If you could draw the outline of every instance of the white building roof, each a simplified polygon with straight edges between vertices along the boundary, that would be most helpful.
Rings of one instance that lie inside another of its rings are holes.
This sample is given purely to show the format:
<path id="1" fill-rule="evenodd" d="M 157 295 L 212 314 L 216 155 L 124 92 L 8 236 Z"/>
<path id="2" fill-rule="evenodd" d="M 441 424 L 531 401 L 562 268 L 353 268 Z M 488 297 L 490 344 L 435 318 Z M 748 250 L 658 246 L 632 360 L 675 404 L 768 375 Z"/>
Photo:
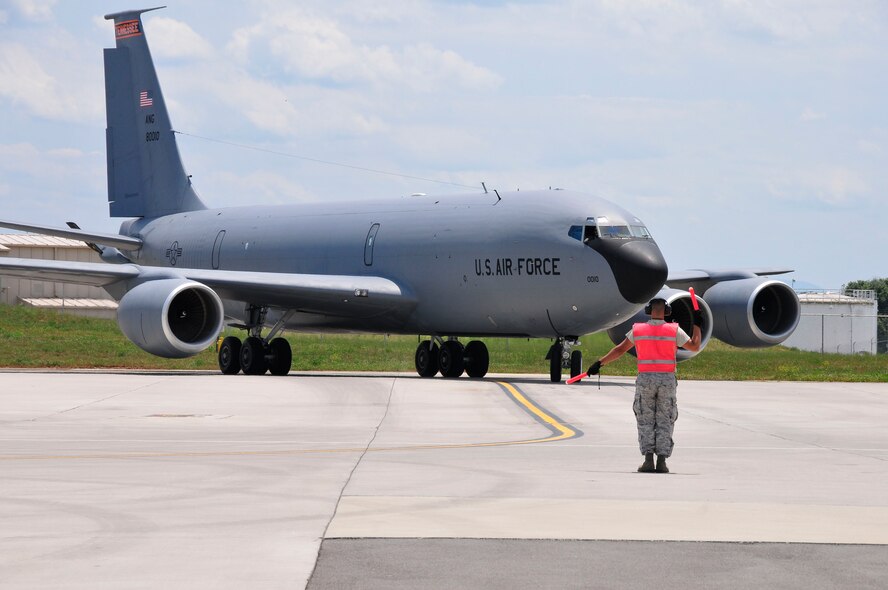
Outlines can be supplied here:
<path id="1" fill-rule="evenodd" d="M 75 309 L 95 309 L 99 310 L 104 309 L 113 310 L 117 309 L 118 305 L 116 301 L 103 299 L 75 298 L 20 298 L 24 304 L 34 307 L 56 309 L 66 308 Z"/>
<path id="2" fill-rule="evenodd" d="M 874 300 L 856 297 L 852 297 L 838 293 L 798 293 L 799 299 L 801 304 L 810 303 L 842 305 L 848 304 L 866 305 L 873 306 Z"/>
<path id="3" fill-rule="evenodd" d="M 40 235 L 38 234 L 0 234 L 0 249 L 11 247 L 43 247 L 66 248 L 87 248 L 86 244 L 82 241 L 58 237 Z"/>

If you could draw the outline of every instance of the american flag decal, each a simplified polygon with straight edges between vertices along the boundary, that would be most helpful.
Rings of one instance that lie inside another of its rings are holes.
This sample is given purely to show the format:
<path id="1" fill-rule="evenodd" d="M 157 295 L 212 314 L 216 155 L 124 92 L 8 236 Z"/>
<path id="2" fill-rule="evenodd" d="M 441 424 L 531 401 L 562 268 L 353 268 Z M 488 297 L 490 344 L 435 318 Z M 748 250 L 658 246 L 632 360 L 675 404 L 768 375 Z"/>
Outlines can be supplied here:
<path id="1" fill-rule="evenodd" d="M 148 91 L 141 91 L 139 97 L 139 103 L 140 107 L 149 107 L 153 105 L 153 98 L 149 97 Z"/>

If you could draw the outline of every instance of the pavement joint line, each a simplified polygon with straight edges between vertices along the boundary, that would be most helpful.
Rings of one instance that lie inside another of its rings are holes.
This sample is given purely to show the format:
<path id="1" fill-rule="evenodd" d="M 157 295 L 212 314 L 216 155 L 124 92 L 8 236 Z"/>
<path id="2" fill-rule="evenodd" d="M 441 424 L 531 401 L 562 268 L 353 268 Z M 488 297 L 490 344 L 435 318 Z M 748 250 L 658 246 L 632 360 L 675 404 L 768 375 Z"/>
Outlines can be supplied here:
<path id="1" fill-rule="evenodd" d="M 885 462 L 888 458 L 875 457 L 857 452 L 832 446 L 819 444 L 815 442 L 804 441 L 780 435 L 775 433 L 758 430 L 723 420 L 721 420 L 695 412 L 685 410 L 683 414 L 689 414 L 698 419 L 717 423 L 726 426 L 754 434 L 770 437 L 790 443 L 809 445 L 811 448 L 819 451 L 824 450 Z"/>
<path id="2" fill-rule="evenodd" d="M 308 577 L 306 587 L 310 585 L 318 566 L 321 548 L 321 541 L 325 538 L 330 527 L 337 514 L 345 492 L 352 480 L 358 468 L 378 435 L 382 425 L 389 413 L 394 391 L 399 379 L 393 378 L 388 395 L 385 409 L 363 451 L 357 459 L 348 474 L 340 490 L 331 515 L 326 524 L 318 542 L 314 565 Z"/>
<path id="3" fill-rule="evenodd" d="M 0 462 L 40 460 L 95 460 L 108 459 L 115 460 L 165 458 L 209 457 L 234 456 L 280 456 L 346 453 L 356 453 L 454 449 L 495 447 L 541 444 L 575 439 L 583 436 L 583 432 L 563 421 L 508 382 L 496 382 L 509 398 L 532 417 L 537 422 L 549 429 L 551 435 L 544 438 L 467 443 L 422 444 L 367 448 L 361 447 L 310 449 L 258 450 L 248 451 L 191 451 L 163 452 L 101 453 L 68 455 L 0 455 Z"/>

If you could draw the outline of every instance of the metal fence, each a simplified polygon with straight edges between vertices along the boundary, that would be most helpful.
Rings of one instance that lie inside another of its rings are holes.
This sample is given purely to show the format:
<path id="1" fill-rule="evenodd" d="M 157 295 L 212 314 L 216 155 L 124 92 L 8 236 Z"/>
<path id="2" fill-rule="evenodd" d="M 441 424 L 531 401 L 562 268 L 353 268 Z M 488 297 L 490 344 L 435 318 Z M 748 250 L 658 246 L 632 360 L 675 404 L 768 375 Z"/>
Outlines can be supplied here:
<path id="1" fill-rule="evenodd" d="M 801 313 L 802 320 L 796 330 L 800 337 L 789 345 L 808 350 L 818 350 L 822 353 L 857 354 L 868 353 L 885 353 L 888 348 L 888 315 L 880 314 L 860 314 L 838 313 L 833 314 L 817 313 Z M 807 322 L 804 318 L 810 318 Z"/>

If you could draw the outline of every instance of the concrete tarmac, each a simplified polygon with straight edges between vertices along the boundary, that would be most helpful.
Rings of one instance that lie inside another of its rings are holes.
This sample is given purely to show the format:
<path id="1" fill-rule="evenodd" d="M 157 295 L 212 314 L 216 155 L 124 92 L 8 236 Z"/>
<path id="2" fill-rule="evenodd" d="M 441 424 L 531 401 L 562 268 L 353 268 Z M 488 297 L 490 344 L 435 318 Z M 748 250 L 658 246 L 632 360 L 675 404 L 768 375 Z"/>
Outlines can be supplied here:
<path id="1" fill-rule="evenodd" d="M 481 380 L 421 379 L 410 375 L 302 374 L 285 377 L 230 377 L 209 373 L 35 372 L 0 372 L 0 586 L 4 588 L 230 588 L 438 588 L 643 587 L 659 581 L 667 587 L 885 588 L 888 582 L 888 386 L 880 384 L 680 382 L 676 446 L 668 475 L 635 473 L 640 460 L 631 405 L 634 381 L 614 377 L 573 386 L 549 383 L 545 377 L 503 376 Z"/>

